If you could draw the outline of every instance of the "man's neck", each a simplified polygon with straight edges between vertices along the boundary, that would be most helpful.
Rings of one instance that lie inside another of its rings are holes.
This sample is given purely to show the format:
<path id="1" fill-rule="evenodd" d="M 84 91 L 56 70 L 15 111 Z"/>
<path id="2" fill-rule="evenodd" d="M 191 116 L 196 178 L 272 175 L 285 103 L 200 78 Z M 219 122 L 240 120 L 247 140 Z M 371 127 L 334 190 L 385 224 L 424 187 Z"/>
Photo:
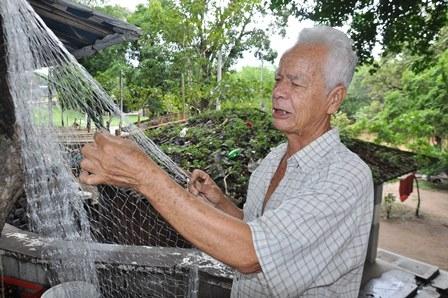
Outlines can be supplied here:
<path id="1" fill-rule="evenodd" d="M 285 154 L 287 159 L 308 145 L 331 129 L 330 122 L 320 128 L 309 132 L 305 132 L 293 134 L 287 134 L 288 143 L 286 152 Z"/>

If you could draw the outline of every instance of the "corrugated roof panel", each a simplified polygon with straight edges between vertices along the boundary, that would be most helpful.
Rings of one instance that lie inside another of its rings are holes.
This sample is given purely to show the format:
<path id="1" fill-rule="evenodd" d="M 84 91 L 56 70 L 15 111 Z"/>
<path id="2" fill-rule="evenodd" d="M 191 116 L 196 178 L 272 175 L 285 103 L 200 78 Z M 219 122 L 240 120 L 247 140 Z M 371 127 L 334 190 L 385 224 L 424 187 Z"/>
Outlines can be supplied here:
<path id="1" fill-rule="evenodd" d="M 65 45 L 68 50 L 78 58 L 89 56 L 101 49 L 125 41 L 131 41 L 137 39 L 141 32 L 139 28 L 130 24 L 95 11 L 82 5 L 65 0 L 28 0 L 35 10 L 41 17 L 47 25 Z"/>

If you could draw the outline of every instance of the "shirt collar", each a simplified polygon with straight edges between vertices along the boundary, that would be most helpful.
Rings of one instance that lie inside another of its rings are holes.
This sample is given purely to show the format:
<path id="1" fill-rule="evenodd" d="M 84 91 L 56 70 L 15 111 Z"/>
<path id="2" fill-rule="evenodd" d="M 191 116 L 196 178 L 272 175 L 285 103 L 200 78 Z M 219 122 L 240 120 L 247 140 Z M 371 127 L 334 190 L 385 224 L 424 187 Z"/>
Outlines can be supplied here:
<path id="1" fill-rule="evenodd" d="M 303 148 L 298 151 L 288 159 L 288 165 L 299 167 L 305 171 L 313 168 L 317 166 L 328 153 L 335 149 L 340 142 L 339 130 L 337 128 L 333 128 L 322 135 Z M 286 151 L 286 145 L 283 153 L 283 155 Z"/>

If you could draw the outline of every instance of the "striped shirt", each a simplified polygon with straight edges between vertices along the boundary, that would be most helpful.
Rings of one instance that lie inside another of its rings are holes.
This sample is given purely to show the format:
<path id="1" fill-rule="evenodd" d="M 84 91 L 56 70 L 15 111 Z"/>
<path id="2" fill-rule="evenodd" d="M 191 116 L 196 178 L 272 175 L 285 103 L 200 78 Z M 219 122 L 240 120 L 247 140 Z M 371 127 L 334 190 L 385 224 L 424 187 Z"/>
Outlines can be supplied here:
<path id="1" fill-rule="evenodd" d="M 250 227 L 256 252 L 262 271 L 254 274 L 235 274 L 232 289 L 232 297 L 357 297 L 359 290 L 366 253 L 373 212 L 373 183 L 370 169 L 358 156 L 346 148 L 340 141 L 338 129 L 332 129 L 297 152 L 287 160 L 287 168 L 284 176 L 267 203 L 263 212 L 263 202 L 271 180 L 286 150 L 287 144 L 285 143 L 272 150 L 252 175 L 249 182 L 247 201 L 244 206 L 244 219 Z"/>

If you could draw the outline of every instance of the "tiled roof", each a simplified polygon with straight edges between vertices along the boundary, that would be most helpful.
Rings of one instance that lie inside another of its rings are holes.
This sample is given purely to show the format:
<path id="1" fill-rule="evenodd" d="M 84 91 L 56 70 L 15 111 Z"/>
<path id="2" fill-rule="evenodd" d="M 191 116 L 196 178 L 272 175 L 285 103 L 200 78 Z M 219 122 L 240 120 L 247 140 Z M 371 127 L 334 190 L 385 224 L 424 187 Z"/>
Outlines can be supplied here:
<path id="1" fill-rule="evenodd" d="M 346 137 L 342 137 L 342 142 L 352 151 L 358 154 L 371 168 L 375 184 L 377 184 L 394 179 L 403 175 L 417 170 L 418 167 L 415 153 L 404 151 L 398 149 L 356 139 Z"/>

